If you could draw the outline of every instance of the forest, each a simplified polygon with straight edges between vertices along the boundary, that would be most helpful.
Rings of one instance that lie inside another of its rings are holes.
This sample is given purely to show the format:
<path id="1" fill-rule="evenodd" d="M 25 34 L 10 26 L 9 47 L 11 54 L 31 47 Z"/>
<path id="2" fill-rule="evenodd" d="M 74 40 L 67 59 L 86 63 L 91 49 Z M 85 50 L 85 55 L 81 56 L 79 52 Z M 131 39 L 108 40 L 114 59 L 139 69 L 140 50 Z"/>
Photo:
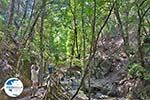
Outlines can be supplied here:
<path id="1" fill-rule="evenodd" d="M 150 0 L 0 0 L 0 100 L 150 100 Z M 13 97 L 7 94 L 5 83 L 10 78 L 17 78 L 23 83 L 23 91 Z"/>

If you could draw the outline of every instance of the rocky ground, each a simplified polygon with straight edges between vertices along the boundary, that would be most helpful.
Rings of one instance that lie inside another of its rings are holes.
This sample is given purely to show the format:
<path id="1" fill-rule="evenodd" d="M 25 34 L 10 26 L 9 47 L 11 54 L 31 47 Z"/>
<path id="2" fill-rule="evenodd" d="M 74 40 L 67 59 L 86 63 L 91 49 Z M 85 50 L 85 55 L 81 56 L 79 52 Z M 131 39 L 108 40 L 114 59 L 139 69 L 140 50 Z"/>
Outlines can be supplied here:
<path id="1" fill-rule="evenodd" d="M 79 92 L 75 99 L 76 100 L 88 100 L 88 93 L 89 87 L 91 91 L 91 100 L 150 100 L 150 86 L 149 81 L 144 81 L 139 78 L 134 78 L 128 74 L 128 65 L 129 59 L 126 54 L 122 51 L 122 47 L 121 46 L 123 42 L 121 38 L 119 37 L 111 38 L 100 41 L 98 45 L 98 49 L 94 58 L 94 59 L 91 64 L 91 77 L 87 77 L 84 82 L 84 86 L 83 87 Z M 69 100 L 69 96 L 71 97 L 76 91 L 80 84 L 81 76 L 82 69 L 77 67 L 67 68 L 61 68 L 64 70 L 57 70 L 53 76 L 53 81 L 49 81 L 49 78 L 46 79 L 44 83 L 44 87 L 40 87 L 36 90 L 35 97 L 31 97 L 32 89 L 31 91 L 30 85 L 26 86 L 22 95 L 19 98 L 21 99 L 13 99 L 16 100 L 42 100 L 43 96 L 52 95 L 48 93 L 50 92 L 48 91 L 53 92 L 54 99 L 53 97 L 52 100 L 57 100 L 59 97 L 59 100 Z M 5 63 L 4 64 L 2 60 L 0 60 L 0 87 L 2 87 L 6 79 L 12 76 L 13 75 L 14 77 L 16 73 L 10 65 Z M 5 94 L 5 93 L 1 91 L 0 96 L 0 100 L 11 100 Z M 45 77 L 48 77 L 49 75 L 45 73 Z M 90 79 L 90 88 L 89 86 L 89 78 Z"/>

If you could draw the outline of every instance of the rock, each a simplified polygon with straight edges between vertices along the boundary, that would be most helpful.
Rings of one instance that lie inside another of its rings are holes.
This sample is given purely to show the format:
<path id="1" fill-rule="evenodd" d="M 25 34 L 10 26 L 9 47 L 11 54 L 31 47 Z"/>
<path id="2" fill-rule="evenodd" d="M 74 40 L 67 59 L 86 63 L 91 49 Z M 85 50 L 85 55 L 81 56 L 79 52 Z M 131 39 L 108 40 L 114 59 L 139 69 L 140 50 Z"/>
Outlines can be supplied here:
<path id="1" fill-rule="evenodd" d="M 30 97 L 25 97 L 23 98 L 17 100 L 30 100 Z"/>
<path id="2" fill-rule="evenodd" d="M 65 72 L 67 78 L 68 77 L 74 77 L 78 79 L 81 77 L 82 72 L 82 68 L 78 66 L 73 66 L 68 68 L 67 68 Z"/>
<path id="3" fill-rule="evenodd" d="M 103 94 L 99 92 L 97 93 L 96 94 L 94 97 L 95 98 L 91 100 L 127 100 L 124 98 L 111 97 Z"/>
<path id="4" fill-rule="evenodd" d="M 116 82 L 120 82 L 118 81 L 123 80 L 121 79 L 127 75 L 122 75 L 122 73 L 124 74 L 126 73 L 124 69 L 121 69 L 119 70 L 118 71 L 109 73 L 108 75 L 101 79 L 97 79 L 91 78 L 91 88 L 92 92 L 94 92 L 98 91 L 104 94 L 111 96 L 120 96 L 120 92 L 117 87 L 118 87 L 118 83 Z M 86 79 L 85 82 L 86 87 L 85 87 L 88 91 L 89 86 L 88 88 L 88 79 Z"/>
<path id="5" fill-rule="evenodd" d="M 80 90 L 78 94 L 79 95 L 77 95 L 75 100 L 88 100 L 88 98 L 83 91 Z M 75 94 L 76 90 L 73 90 L 69 91 L 73 96 Z"/>
<path id="6" fill-rule="evenodd" d="M 28 96 L 32 94 L 32 89 L 30 88 L 25 88 L 20 96 L 20 97 L 24 97 Z"/>
<path id="7" fill-rule="evenodd" d="M 40 96 L 44 94 L 45 93 L 45 89 L 44 88 L 40 88 L 40 90 L 39 88 L 35 95 L 38 96 Z"/>
<path id="8" fill-rule="evenodd" d="M 104 95 L 101 93 L 96 93 L 95 98 L 98 99 L 105 99 L 110 97 L 106 95 Z"/>
<path id="9" fill-rule="evenodd" d="M 93 89 L 97 89 L 101 90 L 103 88 L 102 81 L 103 80 L 97 79 L 93 79 L 92 77 L 91 82 L 91 88 Z M 88 89 L 89 88 L 88 85 L 88 79 L 85 80 L 85 85 L 87 86 L 84 86 Z"/>

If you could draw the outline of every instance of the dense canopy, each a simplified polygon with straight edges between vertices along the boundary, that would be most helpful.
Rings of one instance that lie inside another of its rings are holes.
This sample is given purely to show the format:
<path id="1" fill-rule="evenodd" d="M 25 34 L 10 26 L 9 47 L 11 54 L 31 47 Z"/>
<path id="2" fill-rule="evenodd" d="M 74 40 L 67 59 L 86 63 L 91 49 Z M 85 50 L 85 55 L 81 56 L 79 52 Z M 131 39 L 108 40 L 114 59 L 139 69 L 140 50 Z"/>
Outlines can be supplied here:
<path id="1" fill-rule="evenodd" d="M 35 64 L 40 67 L 39 76 L 40 82 L 43 82 L 44 78 L 49 70 L 47 66 L 55 66 L 55 70 L 63 72 L 63 79 L 67 78 L 73 82 L 78 80 L 76 78 L 80 73 L 79 78 L 78 86 L 72 94 L 65 100 L 74 100 L 81 91 L 90 100 L 97 97 L 101 94 L 108 96 L 108 100 L 112 100 L 111 97 L 120 98 L 120 97 L 125 98 L 128 100 L 150 100 L 150 0 L 1 0 L 0 3 L 0 69 L 0 87 L 2 87 L 6 79 L 10 77 L 15 77 L 17 73 L 22 81 L 26 88 L 31 86 L 30 78 L 31 76 L 31 65 Z M 46 100 L 55 100 L 58 94 L 55 96 L 48 96 L 52 93 L 46 92 L 47 94 Z M 0 99 L 4 94 L 0 94 Z M 52 86 L 52 91 L 55 90 Z M 21 96 L 17 98 L 24 98 Z M 61 97 L 60 100 L 64 100 Z"/>

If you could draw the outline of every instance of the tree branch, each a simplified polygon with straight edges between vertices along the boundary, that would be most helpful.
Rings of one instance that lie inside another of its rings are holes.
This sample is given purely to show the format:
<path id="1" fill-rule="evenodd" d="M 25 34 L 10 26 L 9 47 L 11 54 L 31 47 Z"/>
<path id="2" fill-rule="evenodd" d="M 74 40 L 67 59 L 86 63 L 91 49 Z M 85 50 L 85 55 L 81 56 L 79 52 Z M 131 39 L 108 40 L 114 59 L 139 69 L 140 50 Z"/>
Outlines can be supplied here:
<path id="1" fill-rule="evenodd" d="M 114 6 L 116 2 L 114 2 L 112 6 L 106 19 L 104 22 L 104 23 L 100 29 L 97 35 L 96 41 L 94 41 L 93 45 L 94 43 L 94 47 L 93 54 L 91 54 L 91 57 L 90 55 L 89 60 L 86 67 L 84 71 L 84 74 L 81 80 L 80 86 L 79 87 L 76 92 L 72 97 L 71 100 L 73 100 L 76 96 L 81 88 L 83 83 L 84 83 L 84 80 L 87 74 L 87 70 L 91 62 L 91 61 L 95 55 L 97 47 L 96 49 L 96 45 L 97 45 L 100 34 L 104 28 L 107 22 L 108 22 L 108 18 L 109 19 L 113 9 L 114 9 Z"/>

